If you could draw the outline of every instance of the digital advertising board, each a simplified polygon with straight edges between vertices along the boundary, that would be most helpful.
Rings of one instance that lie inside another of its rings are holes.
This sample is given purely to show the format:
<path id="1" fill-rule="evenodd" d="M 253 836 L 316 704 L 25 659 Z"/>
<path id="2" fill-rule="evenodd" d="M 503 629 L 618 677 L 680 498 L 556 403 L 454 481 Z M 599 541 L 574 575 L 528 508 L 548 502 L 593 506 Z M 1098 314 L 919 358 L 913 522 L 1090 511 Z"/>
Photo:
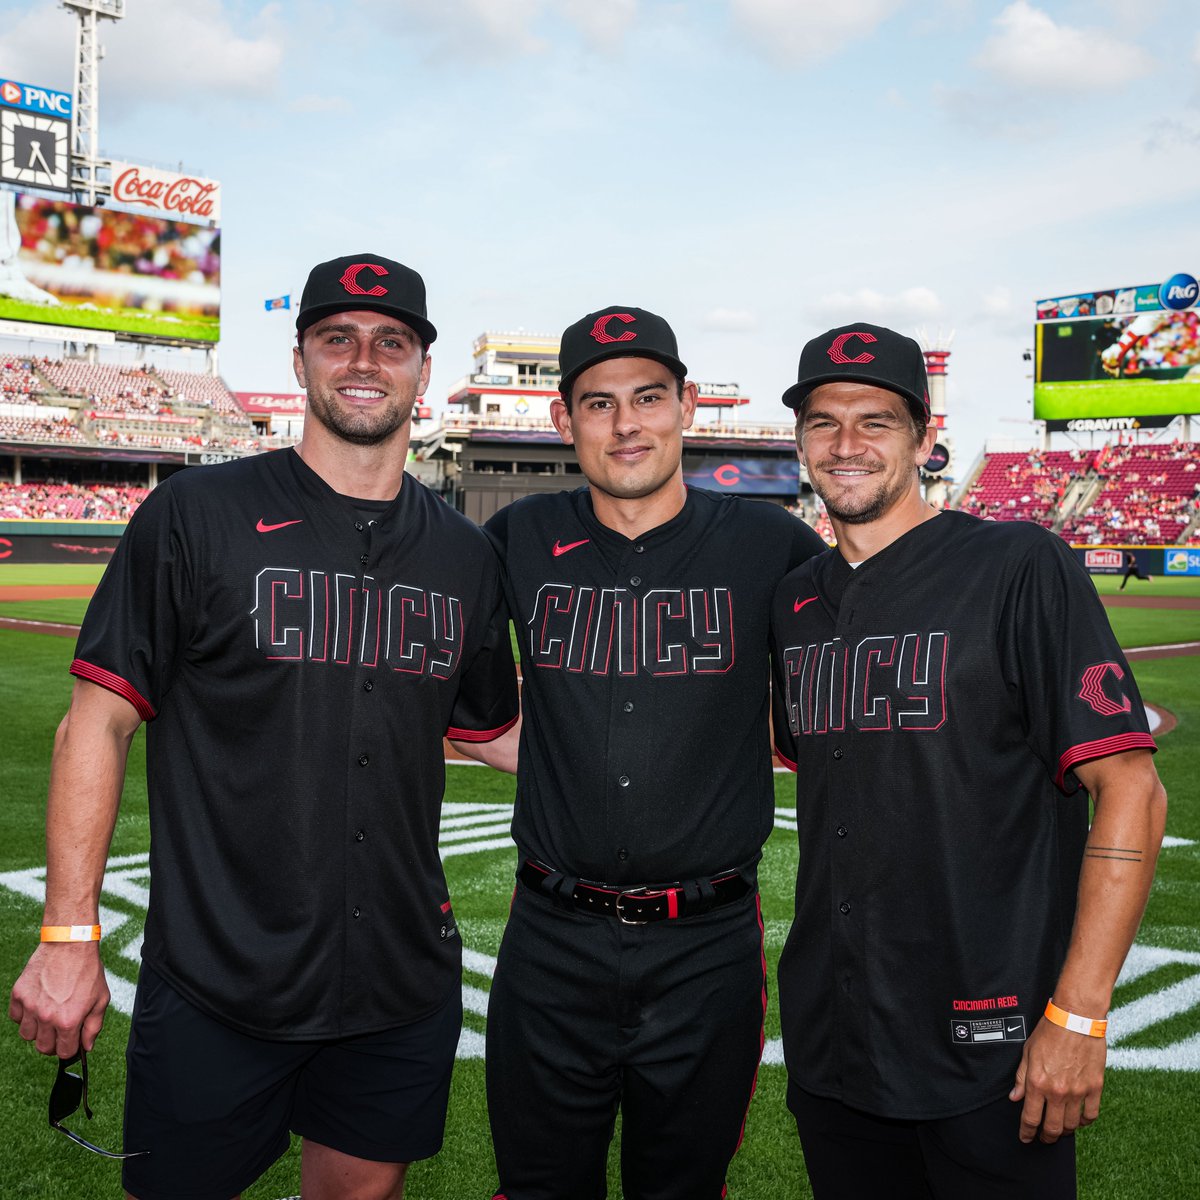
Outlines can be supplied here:
<path id="1" fill-rule="evenodd" d="M 1034 416 L 1053 430 L 1097 430 L 1164 426 L 1177 415 L 1200 413 L 1200 311 L 1195 307 L 1200 286 L 1194 276 L 1182 272 L 1159 284 L 1122 288 L 1039 301 L 1035 337 Z"/>
<path id="2" fill-rule="evenodd" d="M 220 231 L 216 228 L 7 191 L 0 191 L 0 229 L 15 229 L 20 239 L 19 253 L 0 273 L 0 319 L 109 332 L 123 339 L 209 344 L 219 340 Z"/>

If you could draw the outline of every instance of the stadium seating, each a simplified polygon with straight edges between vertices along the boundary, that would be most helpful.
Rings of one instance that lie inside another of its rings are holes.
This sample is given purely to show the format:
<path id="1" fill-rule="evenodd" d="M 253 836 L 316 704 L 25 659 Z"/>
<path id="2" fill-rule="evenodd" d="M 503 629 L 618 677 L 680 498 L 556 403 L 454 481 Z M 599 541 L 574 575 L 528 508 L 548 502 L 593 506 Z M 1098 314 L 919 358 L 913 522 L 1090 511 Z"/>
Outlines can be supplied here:
<path id="1" fill-rule="evenodd" d="M 0 483 L 0 519 L 127 520 L 149 493 L 146 487 L 131 485 L 80 485 L 49 481 L 20 484 Z"/>
<path id="2" fill-rule="evenodd" d="M 964 511 L 999 520 L 1030 520 L 1055 529 L 1064 493 L 1075 480 L 1090 481 L 1097 490 L 1085 510 L 1073 514 L 1058 531 L 1067 541 L 1119 544 L 1174 544 L 1196 513 L 1200 491 L 1200 444 L 1173 442 L 1164 444 L 1136 446 L 1108 445 L 1097 451 L 999 452 L 988 455 L 983 468 L 959 506 Z"/>
<path id="3" fill-rule="evenodd" d="M 31 404 L 39 402 L 39 395 L 45 387 L 34 373 L 29 360 L 11 358 L 0 362 L 0 393 L 4 402 L 11 404 L 26 403 Z"/>

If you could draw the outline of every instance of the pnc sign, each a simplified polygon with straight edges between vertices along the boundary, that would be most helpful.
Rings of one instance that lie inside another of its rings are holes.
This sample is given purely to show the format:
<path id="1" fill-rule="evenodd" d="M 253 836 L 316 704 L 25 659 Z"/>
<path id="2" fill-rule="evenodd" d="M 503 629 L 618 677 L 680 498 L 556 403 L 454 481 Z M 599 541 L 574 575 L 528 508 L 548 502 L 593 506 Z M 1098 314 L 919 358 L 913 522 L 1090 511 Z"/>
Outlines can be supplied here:
<path id="1" fill-rule="evenodd" d="M 36 113 L 70 119 L 72 115 L 72 97 L 70 93 L 58 91 L 10 80 L 0 80 L 0 104 Z"/>

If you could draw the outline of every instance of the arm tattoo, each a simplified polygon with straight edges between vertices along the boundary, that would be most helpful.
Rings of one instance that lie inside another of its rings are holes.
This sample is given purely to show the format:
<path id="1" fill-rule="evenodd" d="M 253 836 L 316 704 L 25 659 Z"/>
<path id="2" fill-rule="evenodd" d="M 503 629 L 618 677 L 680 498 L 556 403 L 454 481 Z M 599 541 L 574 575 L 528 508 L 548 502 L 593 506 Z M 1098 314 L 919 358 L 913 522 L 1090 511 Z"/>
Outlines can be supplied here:
<path id="1" fill-rule="evenodd" d="M 1085 857 L 1092 858 L 1112 859 L 1120 861 L 1126 861 L 1138 863 L 1142 862 L 1144 853 L 1141 849 L 1116 847 L 1094 846 L 1089 843 L 1085 848 Z"/>

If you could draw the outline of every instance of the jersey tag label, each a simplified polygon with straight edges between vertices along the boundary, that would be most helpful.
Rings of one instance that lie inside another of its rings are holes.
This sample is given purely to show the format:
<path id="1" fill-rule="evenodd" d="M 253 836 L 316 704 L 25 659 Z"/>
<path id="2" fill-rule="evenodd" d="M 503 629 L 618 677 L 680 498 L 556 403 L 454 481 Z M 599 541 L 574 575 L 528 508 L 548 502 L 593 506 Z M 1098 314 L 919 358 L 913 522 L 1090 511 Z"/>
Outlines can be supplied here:
<path id="1" fill-rule="evenodd" d="M 956 1020 L 951 1022 L 952 1041 L 957 1044 L 1001 1043 L 1006 1042 L 1022 1042 L 1026 1040 L 1024 1016 L 1006 1016 L 1001 1018 L 976 1020 Z"/>

